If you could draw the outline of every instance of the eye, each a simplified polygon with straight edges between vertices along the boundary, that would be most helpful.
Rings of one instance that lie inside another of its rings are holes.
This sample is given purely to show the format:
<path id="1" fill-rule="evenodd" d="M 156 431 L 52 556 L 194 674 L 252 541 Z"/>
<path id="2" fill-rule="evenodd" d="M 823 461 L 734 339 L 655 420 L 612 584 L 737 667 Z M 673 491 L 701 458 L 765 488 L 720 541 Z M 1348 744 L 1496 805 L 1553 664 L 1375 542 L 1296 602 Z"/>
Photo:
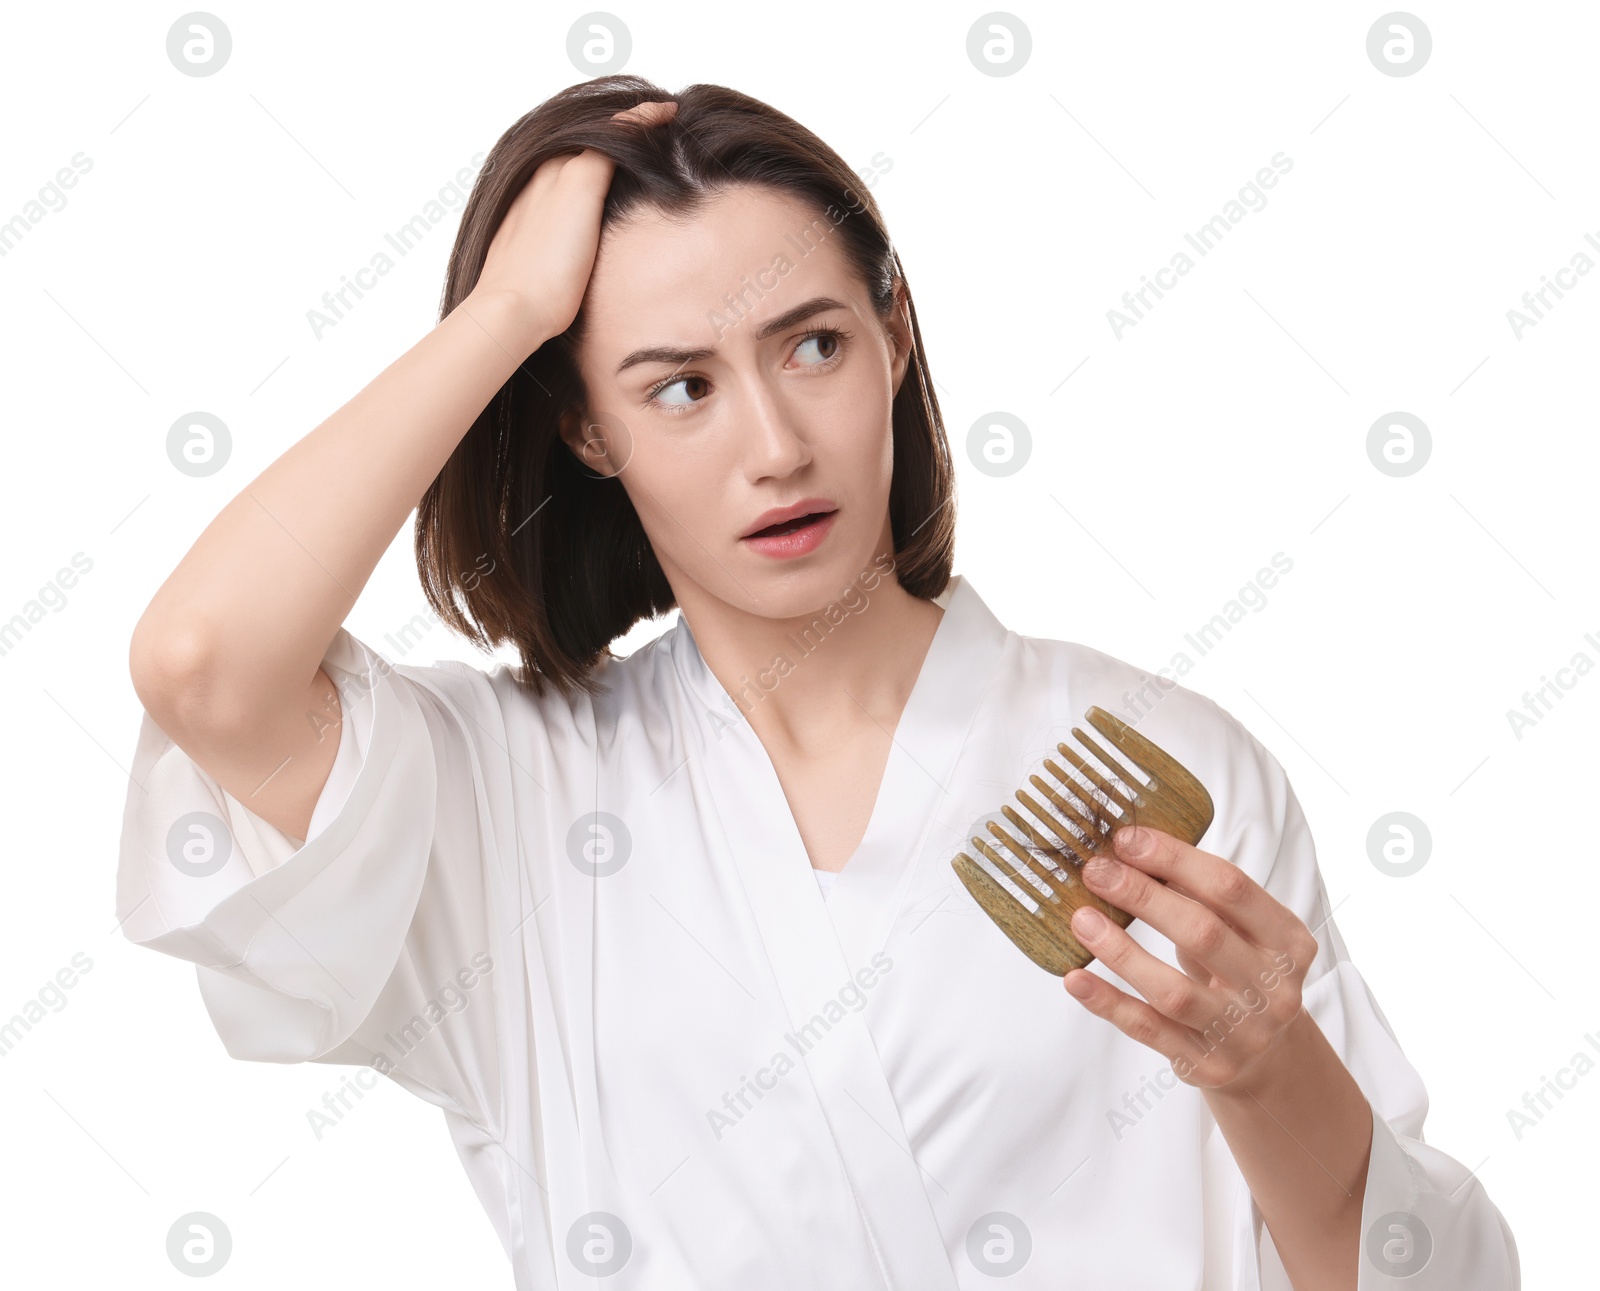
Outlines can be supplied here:
<path id="1" fill-rule="evenodd" d="M 705 378 L 693 375 L 669 379 L 651 388 L 647 395 L 649 400 L 668 407 L 685 407 L 704 398 L 704 390 L 697 396 L 686 399 L 661 397 L 663 393 L 679 386 L 687 387 L 693 385 L 703 388 L 709 385 Z"/>
<path id="2" fill-rule="evenodd" d="M 807 333 L 802 339 L 796 350 L 797 356 L 802 355 L 809 349 L 817 355 L 817 361 L 804 363 L 803 366 L 818 366 L 836 357 L 847 334 L 835 328 L 823 327 Z"/>

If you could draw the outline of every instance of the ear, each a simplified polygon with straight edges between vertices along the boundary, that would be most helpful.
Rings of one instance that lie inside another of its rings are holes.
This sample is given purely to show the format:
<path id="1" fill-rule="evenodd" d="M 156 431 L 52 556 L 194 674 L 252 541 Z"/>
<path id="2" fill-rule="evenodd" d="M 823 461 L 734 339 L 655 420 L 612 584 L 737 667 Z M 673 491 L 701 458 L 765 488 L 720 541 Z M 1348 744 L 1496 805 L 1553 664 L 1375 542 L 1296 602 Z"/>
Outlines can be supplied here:
<path id="1" fill-rule="evenodd" d="M 913 336 L 910 323 L 908 289 L 903 279 L 896 279 L 894 302 L 885 326 L 894 348 L 891 371 L 893 393 L 897 395 L 908 370 L 913 348 Z"/>
<path id="2" fill-rule="evenodd" d="M 606 443 L 600 426 L 589 423 L 587 417 L 577 410 L 570 410 L 561 415 L 558 422 L 558 431 L 562 439 L 582 467 L 598 473 L 609 476 L 615 474 L 607 457 Z"/>

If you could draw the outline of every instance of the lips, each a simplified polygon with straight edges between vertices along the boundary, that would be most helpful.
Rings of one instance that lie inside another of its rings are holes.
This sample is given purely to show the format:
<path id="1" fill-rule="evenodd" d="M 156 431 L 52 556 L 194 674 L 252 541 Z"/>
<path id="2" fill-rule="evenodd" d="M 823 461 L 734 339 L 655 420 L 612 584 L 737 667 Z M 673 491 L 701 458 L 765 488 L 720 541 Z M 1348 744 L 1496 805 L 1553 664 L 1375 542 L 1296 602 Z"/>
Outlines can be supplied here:
<path id="1" fill-rule="evenodd" d="M 752 537 L 762 537 L 777 536 L 795 532 L 816 521 L 822 515 L 828 513 L 818 512 L 809 512 L 804 515 L 784 522 L 768 526 L 747 536 Z"/>
<path id="2" fill-rule="evenodd" d="M 837 509 L 831 500 L 815 496 L 800 499 L 787 506 L 770 509 L 757 517 L 755 522 L 739 536 L 745 538 L 773 536 L 784 525 L 833 513 Z"/>
<path id="3" fill-rule="evenodd" d="M 774 522 L 748 535 L 742 540 L 749 551 L 764 559 L 783 561 L 797 560 L 809 556 L 823 548 L 838 518 L 837 509 L 823 512 L 802 512 Z"/>

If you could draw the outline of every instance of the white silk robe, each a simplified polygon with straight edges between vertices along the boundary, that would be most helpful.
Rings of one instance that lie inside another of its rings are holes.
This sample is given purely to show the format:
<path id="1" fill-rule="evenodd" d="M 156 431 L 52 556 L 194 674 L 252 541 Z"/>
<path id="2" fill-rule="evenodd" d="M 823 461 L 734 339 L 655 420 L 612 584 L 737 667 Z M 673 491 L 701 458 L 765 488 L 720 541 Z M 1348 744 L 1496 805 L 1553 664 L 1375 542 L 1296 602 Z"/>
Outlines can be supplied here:
<path id="1" fill-rule="evenodd" d="M 999 809 L 1094 703 L 1117 712 L 1144 674 L 1088 646 L 1010 633 L 959 575 L 902 718 L 863 842 L 824 898 L 768 754 L 703 660 L 685 620 L 605 671 L 609 695 L 532 700 L 503 668 L 392 666 L 343 629 L 325 657 L 345 708 L 336 763 L 302 844 L 252 815 L 145 718 L 124 818 L 116 910 L 131 941 L 196 963 L 202 999 L 229 1054 L 242 1060 L 371 1065 L 442 1111 L 463 1164 L 506 1249 L 518 1291 L 604 1286 L 662 1291 L 965 1291 L 994 1285 L 1086 1291 L 1289 1291 L 1269 1233 L 1204 1099 L 1155 1052 L 1084 1009 L 1008 941 L 967 894 L 949 865 L 978 819 Z M 1360 1287 L 1497 1291 L 1519 1285 L 1515 1240 L 1483 1188 L 1458 1161 L 1421 1140 L 1428 1099 L 1330 917 L 1308 825 L 1280 764 L 1230 713 L 1182 686 L 1167 693 L 1138 727 L 1201 777 L 1218 811 L 1202 846 L 1237 863 L 1318 932 L 1304 1003 L 1357 1079 L 1374 1111 Z M 1173 944 L 1141 920 L 1130 931 L 1156 956 L 1175 964 Z"/>

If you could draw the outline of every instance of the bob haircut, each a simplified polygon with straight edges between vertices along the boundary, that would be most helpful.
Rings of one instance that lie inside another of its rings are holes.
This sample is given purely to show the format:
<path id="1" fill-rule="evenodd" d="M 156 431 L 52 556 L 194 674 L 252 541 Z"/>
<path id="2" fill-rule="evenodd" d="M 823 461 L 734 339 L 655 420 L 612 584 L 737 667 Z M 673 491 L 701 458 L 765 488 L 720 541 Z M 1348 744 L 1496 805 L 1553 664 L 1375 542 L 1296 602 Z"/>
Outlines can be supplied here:
<path id="1" fill-rule="evenodd" d="M 514 641 L 523 663 L 516 683 L 540 696 L 547 680 L 565 696 L 603 689 L 591 673 L 619 634 L 676 606 L 675 597 L 620 480 L 587 470 L 558 434 L 563 415 L 586 412 L 586 391 L 576 362 L 587 318 L 581 307 L 570 328 L 542 344 L 491 398 L 419 501 L 413 544 L 424 593 L 440 621 L 487 650 Z M 490 150 L 463 211 L 448 267 L 439 319 L 446 317 L 471 293 L 506 210 L 545 160 L 589 148 L 610 157 L 616 168 L 601 215 L 601 231 L 639 206 L 689 217 L 720 190 L 736 185 L 762 185 L 804 199 L 833 221 L 842 253 L 866 287 L 880 321 L 891 317 L 896 283 L 906 281 L 879 209 L 852 169 L 814 133 L 761 101 L 716 84 L 693 84 L 675 96 L 637 75 L 611 75 L 569 86 L 513 123 Z M 910 594 L 931 600 L 949 583 L 954 537 L 954 470 L 907 283 L 912 353 L 892 407 L 893 469 L 889 506 L 898 582 Z M 670 100 L 679 105 L 672 120 L 646 129 L 610 117 L 646 101 Z"/>

